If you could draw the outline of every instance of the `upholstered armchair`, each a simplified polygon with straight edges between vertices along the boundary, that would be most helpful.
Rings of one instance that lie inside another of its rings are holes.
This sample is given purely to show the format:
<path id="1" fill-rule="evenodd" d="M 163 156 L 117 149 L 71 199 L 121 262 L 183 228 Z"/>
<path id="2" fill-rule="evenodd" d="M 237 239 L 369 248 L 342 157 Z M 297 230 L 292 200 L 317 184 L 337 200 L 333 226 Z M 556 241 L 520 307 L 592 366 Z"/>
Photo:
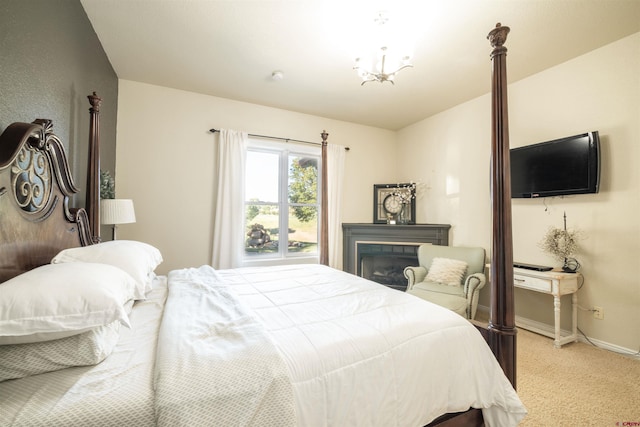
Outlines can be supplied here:
<path id="1" fill-rule="evenodd" d="M 469 319 L 474 319 L 476 313 L 480 289 L 484 287 L 486 280 L 484 272 L 485 264 L 485 249 L 480 247 L 462 247 L 442 246 L 426 244 L 418 248 L 419 267 L 410 266 L 405 268 L 404 274 L 408 281 L 408 286 L 406 292 L 447 308 Z"/>

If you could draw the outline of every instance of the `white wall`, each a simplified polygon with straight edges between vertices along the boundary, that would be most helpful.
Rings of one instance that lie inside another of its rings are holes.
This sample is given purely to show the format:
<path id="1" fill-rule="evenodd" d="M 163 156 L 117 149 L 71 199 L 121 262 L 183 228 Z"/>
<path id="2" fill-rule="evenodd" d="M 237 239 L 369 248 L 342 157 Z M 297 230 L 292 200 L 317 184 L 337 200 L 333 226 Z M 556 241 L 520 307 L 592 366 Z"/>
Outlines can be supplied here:
<path id="1" fill-rule="evenodd" d="M 328 142 L 350 147 L 345 163 L 344 199 L 343 222 L 372 222 L 373 183 L 395 182 L 396 176 L 395 132 L 272 108 L 120 79 L 119 86 L 116 182 L 116 198 L 133 198 L 136 211 L 137 223 L 118 227 L 118 238 L 144 241 L 156 245 L 161 251 L 165 260 L 158 270 L 162 275 L 173 269 L 208 264 L 211 259 L 213 193 L 215 174 L 213 169 L 214 147 L 218 137 L 208 131 L 212 128 L 226 128 L 246 131 L 250 133 L 321 142 L 320 133 L 325 129 L 329 134 Z"/>
<path id="2" fill-rule="evenodd" d="M 343 222 L 372 222 L 372 184 L 415 180 L 422 183 L 417 204 L 417 222 L 452 224 L 451 243 L 457 245 L 478 245 L 490 249 L 489 157 L 490 153 L 490 99 L 488 94 L 396 132 L 124 80 L 119 81 L 116 188 L 118 197 L 134 198 L 138 223 L 119 227 L 119 237 L 150 242 L 161 249 L 165 260 L 158 272 L 210 263 L 211 217 L 214 173 L 212 166 L 215 138 L 207 129 L 220 127 L 303 140 L 320 140 L 319 133 L 326 128 L 330 142 L 352 147 L 347 155 Z M 590 337 L 625 348 L 638 349 L 640 333 L 640 280 L 634 269 L 640 262 L 640 177 L 638 173 L 640 136 L 640 33 L 508 86 L 512 147 L 599 129 L 603 152 L 600 194 L 538 200 L 517 200 L 513 202 L 514 259 L 524 262 L 558 265 L 536 245 L 549 226 L 561 226 L 563 212 L 567 212 L 569 225 L 585 231 L 584 252 L 578 255 L 586 281 L 579 293 L 581 307 L 603 306 L 605 319 L 595 321 L 589 312 L 579 311 L 579 327 Z M 516 289 L 516 314 L 551 325 L 553 321 L 551 297 Z M 564 298 L 563 328 L 568 328 L 570 299 Z M 483 292 L 480 303 L 488 306 L 488 286 Z M 509 52 L 509 56 L 526 53 Z"/>
<path id="3" fill-rule="evenodd" d="M 585 283 L 579 293 L 579 305 L 586 308 L 596 305 L 604 308 L 605 320 L 594 320 L 590 312 L 579 310 L 578 326 L 588 336 L 614 345 L 637 350 L 640 345 L 640 277 L 636 271 L 640 261 L 640 116 L 640 32 L 607 46 L 508 86 L 510 139 L 512 147 L 525 145 L 594 130 L 600 132 L 602 153 L 601 185 L 599 194 L 512 201 L 514 260 L 556 266 L 560 265 L 537 246 L 549 226 L 562 227 L 563 213 L 567 212 L 568 226 L 581 230 L 586 238 L 581 243 L 583 250 L 576 257 L 581 262 Z M 420 222 L 452 223 L 451 239 L 453 245 L 478 245 L 490 250 L 489 158 L 490 154 L 490 96 L 486 95 L 407 127 L 398 133 L 398 159 L 405 174 L 401 178 L 421 181 L 427 188 L 417 203 L 417 217 Z M 516 315 L 553 325 L 552 297 L 516 289 Z M 569 329 L 570 298 L 564 297 L 563 328 Z M 487 286 L 482 293 L 480 304 L 489 305 Z M 509 56 L 520 53 L 508 52 L 507 69 Z"/>

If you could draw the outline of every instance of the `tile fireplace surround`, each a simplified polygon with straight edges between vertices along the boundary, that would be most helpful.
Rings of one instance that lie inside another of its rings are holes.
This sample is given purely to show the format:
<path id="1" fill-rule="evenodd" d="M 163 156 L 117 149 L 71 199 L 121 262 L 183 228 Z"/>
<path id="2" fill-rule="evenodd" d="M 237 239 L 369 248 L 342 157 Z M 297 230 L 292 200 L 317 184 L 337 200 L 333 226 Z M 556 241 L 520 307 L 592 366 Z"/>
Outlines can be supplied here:
<path id="1" fill-rule="evenodd" d="M 417 250 L 419 245 L 427 243 L 439 245 L 448 245 L 449 224 L 442 224 L 388 225 L 384 224 L 364 224 L 346 223 L 342 225 L 343 231 L 343 270 L 355 274 L 402 291 L 406 289 L 407 282 L 402 273 L 405 267 L 409 265 L 417 265 Z"/>

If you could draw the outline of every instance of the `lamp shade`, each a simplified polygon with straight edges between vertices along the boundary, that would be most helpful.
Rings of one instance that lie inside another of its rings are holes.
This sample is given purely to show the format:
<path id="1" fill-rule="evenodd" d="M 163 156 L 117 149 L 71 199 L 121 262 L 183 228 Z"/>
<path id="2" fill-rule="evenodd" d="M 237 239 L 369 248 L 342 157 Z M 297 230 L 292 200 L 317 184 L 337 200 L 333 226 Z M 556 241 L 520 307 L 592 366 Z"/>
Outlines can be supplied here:
<path id="1" fill-rule="evenodd" d="M 136 222 L 134 207 L 133 203 L 131 199 L 102 199 L 100 205 L 100 218 L 102 224 L 123 224 Z"/>

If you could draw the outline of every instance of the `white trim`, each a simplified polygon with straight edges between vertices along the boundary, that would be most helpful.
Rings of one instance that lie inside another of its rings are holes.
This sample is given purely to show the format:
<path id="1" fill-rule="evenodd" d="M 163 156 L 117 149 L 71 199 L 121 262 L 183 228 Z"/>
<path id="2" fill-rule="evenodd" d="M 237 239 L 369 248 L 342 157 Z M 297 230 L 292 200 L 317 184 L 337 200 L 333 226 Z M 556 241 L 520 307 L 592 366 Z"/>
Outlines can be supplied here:
<path id="1" fill-rule="evenodd" d="M 516 326 L 551 338 L 555 338 L 555 330 L 553 326 L 516 315 L 515 318 Z M 579 334 L 577 337 L 573 337 L 571 331 L 560 329 L 560 346 L 572 342 L 579 341 Z"/>
<path id="2" fill-rule="evenodd" d="M 636 360 L 640 360 L 640 356 L 636 350 L 626 348 L 610 343 L 595 339 L 591 337 L 586 337 L 579 332 L 578 335 L 578 341 L 588 344 L 592 344 L 599 348 L 613 352 Z M 515 316 L 516 326 L 548 337 L 553 338 L 554 334 L 554 326 L 519 316 Z M 488 319 L 489 307 L 478 305 L 478 311 L 482 312 Z M 564 337 L 566 335 L 570 335 L 571 332 L 566 330 L 562 329 L 560 334 Z M 553 345 L 553 339 L 550 344 Z"/>

